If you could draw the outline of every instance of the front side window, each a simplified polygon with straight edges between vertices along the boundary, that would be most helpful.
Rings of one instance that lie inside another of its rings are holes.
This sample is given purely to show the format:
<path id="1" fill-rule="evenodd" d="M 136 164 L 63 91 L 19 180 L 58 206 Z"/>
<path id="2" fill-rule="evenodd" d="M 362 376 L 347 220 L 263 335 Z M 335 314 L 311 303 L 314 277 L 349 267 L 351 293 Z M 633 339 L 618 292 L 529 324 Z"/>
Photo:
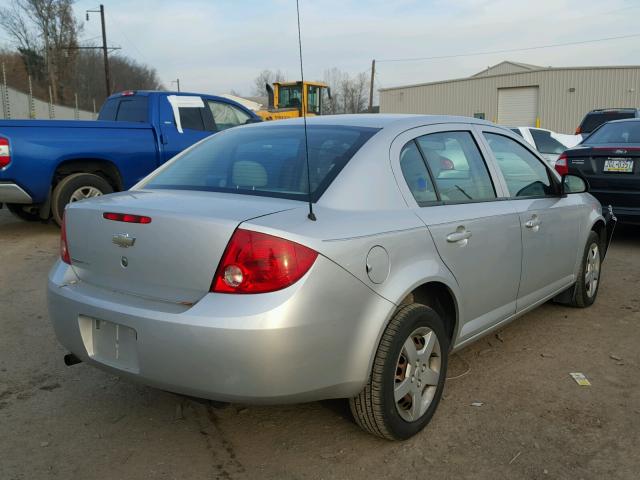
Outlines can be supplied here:
<path id="1" fill-rule="evenodd" d="M 270 125 L 253 128 L 231 129 L 212 136 L 177 158 L 142 184 L 143 188 L 211 191 L 307 200 L 309 188 L 307 174 L 304 127 L 300 125 Z M 361 146 L 379 130 L 373 128 L 316 125 L 308 127 L 308 141 L 311 189 L 311 199 L 316 201 Z"/>
<path id="2" fill-rule="evenodd" d="M 239 125 L 245 124 L 250 118 L 248 114 L 237 108 L 229 104 L 222 102 L 212 101 L 208 101 L 208 106 L 212 114 L 216 126 L 218 130 L 224 130 Z"/>
<path id="3" fill-rule="evenodd" d="M 437 201 L 437 196 L 429 175 L 427 168 L 415 142 L 411 141 L 404 146 L 400 155 L 400 164 L 403 175 L 408 186 L 417 203 L 422 207 L 425 203 Z"/>
<path id="4" fill-rule="evenodd" d="M 554 187 L 550 178 L 549 173 L 543 162 L 522 145 L 512 139 L 502 135 L 484 132 L 485 137 L 497 161 L 498 166 L 504 177 L 511 197 L 542 197 L 554 194 Z"/>
<path id="5" fill-rule="evenodd" d="M 540 153 L 547 154 L 560 154 L 567 149 L 564 145 L 557 140 L 552 137 L 550 132 L 545 130 L 537 129 L 531 129 L 530 131 L 536 146 L 536 148 Z"/>
<path id="6" fill-rule="evenodd" d="M 426 160 L 437 187 L 442 202 L 457 202 L 480 201 L 494 199 L 496 196 L 490 176 L 481 154 L 470 132 L 462 131 L 452 131 L 429 134 L 418 138 L 417 142 Z"/>
<path id="7" fill-rule="evenodd" d="M 584 145 L 595 144 L 613 144 L 640 143 L 640 121 L 629 121 L 627 122 L 613 123 L 605 124 L 583 142 Z"/>

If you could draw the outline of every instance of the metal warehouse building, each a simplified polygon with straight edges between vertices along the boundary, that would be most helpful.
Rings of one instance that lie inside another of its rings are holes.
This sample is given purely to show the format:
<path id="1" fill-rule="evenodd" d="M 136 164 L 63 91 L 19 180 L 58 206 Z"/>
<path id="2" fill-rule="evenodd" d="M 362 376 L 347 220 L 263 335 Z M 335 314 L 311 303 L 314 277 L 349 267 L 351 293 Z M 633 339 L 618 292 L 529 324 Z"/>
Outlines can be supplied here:
<path id="1" fill-rule="evenodd" d="M 640 107 L 640 66 L 549 68 L 509 61 L 505 61 L 469 77 L 436 82 L 380 89 L 380 113 L 393 113 L 451 114 L 484 118 L 504 125 L 521 126 L 538 126 L 564 133 L 573 133 L 586 112 L 597 108 Z"/>

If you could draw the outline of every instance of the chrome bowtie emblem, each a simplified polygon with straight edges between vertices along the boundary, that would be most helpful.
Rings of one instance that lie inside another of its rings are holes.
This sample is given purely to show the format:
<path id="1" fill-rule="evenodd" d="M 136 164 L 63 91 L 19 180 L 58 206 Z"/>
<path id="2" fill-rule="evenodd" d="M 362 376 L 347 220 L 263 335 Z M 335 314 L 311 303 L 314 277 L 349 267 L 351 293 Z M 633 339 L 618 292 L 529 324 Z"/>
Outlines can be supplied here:
<path id="1" fill-rule="evenodd" d="M 618 154 L 626 154 L 627 152 L 627 150 L 622 149 L 618 149 L 613 153 Z"/>
<path id="2" fill-rule="evenodd" d="M 123 233 L 119 234 L 115 234 L 112 238 L 112 242 L 122 248 L 126 248 L 134 246 L 136 238 L 129 235 L 130 234 Z"/>

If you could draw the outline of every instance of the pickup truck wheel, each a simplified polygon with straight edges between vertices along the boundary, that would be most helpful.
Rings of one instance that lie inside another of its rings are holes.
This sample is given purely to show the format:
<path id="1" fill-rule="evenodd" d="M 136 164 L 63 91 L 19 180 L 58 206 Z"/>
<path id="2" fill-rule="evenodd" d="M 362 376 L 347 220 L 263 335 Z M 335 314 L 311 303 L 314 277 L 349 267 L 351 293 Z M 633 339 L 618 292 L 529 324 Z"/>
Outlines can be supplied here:
<path id="1" fill-rule="evenodd" d="M 53 191 L 51 205 L 53 217 L 57 224 L 61 225 L 65 207 L 69 203 L 114 192 L 112 186 L 102 177 L 96 174 L 80 173 L 76 173 L 63 178 L 56 186 Z"/>
<path id="2" fill-rule="evenodd" d="M 40 221 L 42 220 L 36 208 L 35 211 L 30 211 L 25 209 L 25 205 L 19 204 L 5 204 L 10 212 L 19 218 L 26 221 Z"/>
<path id="3" fill-rule="evenodd" d="M 416 434 L 427 425 L 435 412 L 443 391 L 447 368 L 449 341 L 442 320 L 434 310 L 423 305 L 414 303 L 406 306 L 397 312 L 385 330 L 377 350 L 369 380 L 362 392 L 350 401 L 351 410 L 358 425 L 370 433 L 391 440 L 399 440 L 406 439 Z"/>

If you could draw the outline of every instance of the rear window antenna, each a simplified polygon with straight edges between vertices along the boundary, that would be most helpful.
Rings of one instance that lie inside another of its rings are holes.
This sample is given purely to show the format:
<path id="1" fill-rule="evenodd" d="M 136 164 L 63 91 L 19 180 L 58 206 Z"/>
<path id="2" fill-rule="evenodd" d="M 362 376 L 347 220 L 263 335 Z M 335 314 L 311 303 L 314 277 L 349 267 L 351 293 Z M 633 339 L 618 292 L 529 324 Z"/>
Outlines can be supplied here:
<path id="1" fill-rule="evenodd" d="M 307 106 L 305 100 L 305 88 L 303 68 L 302 43 L 301 38 L 300 15 L 299 0 L 296 0 L 297 18 L 299 52 L 301 79 L 301 94 L 302 112 L 304 128 L 305 152 L 307 171 L 308 195 L 309 212 L 307 216 L 311 221 L 316 221 L 316 217 L 313 211 L 313 205 L 311 188 L 310 173 L 309 151 L 308 142 L 307 125 L 306 114 Z"/>

